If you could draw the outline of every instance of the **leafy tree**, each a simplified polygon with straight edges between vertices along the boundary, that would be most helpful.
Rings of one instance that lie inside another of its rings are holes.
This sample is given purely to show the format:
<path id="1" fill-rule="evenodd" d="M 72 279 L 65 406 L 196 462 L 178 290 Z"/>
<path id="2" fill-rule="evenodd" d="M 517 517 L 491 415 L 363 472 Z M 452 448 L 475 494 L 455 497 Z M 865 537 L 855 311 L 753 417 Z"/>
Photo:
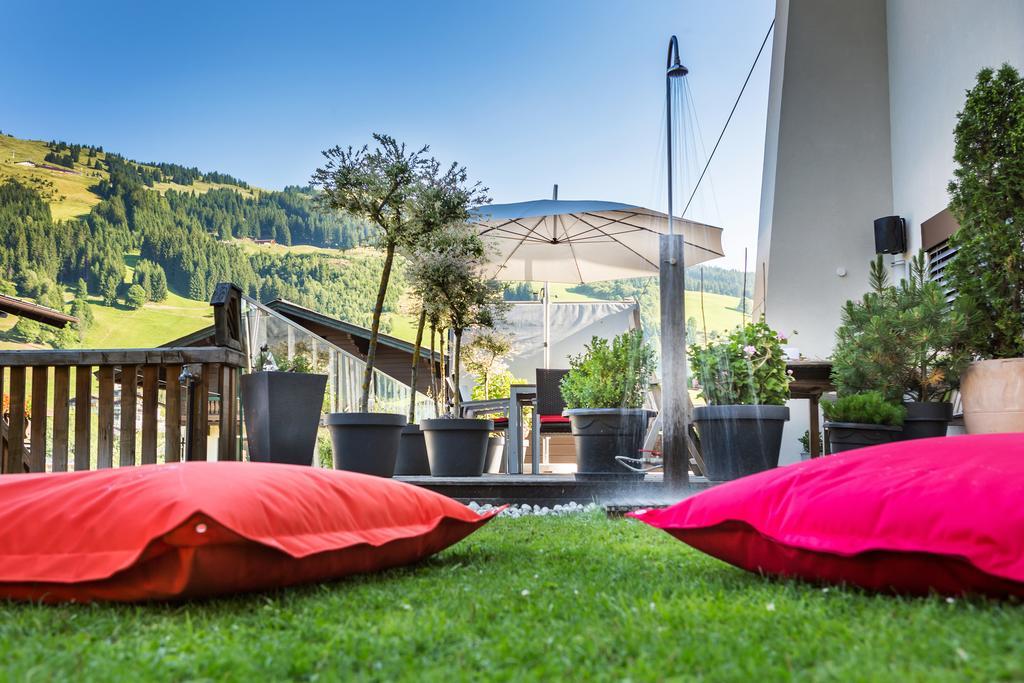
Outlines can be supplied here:
<path id="1" fill-rule="evenodd" d="M 85 298 L 77 298 L 72 301 L 71 306 L 70 313 L 79 320 L 78 326 L 79 336 L 83 336 L 91 328 L 95 321 L 92 308 Z"/>
<path id="2" fill-rule="evenodd" d="M 130 309 L 135 310 L 141 309 L 147 300 L 147 295 L 145 290 L 141 285 L 133 284 L 128 289 L 125 296 L 125 303 Z"/>
<path id="3" fill-rule="evenodd" d="M 526 282 L 517 282 L 513 283 L 505 283 L 504 298 L 509 301 L 532 301 L 536 299 L 533 289 L 530 283 Z"/>
<path id="4" fill-rule="evenodd" d="M 954 132 L 954 179 L 949 183 L 950 209 L 961 227 L 949 240 L 957 252 L 945 269 L 949 284 L 957 290 L 957 306 L 962 312 L 978 312 L 970 349 L 983 358 L 1008 358 L 1024 356 L 1024 204 L 1024 79 L 1011 65 L 1005 64 L 997 71 L 987 68 L 979 72 L 976 86 L 969 91 Z"/>
<path id="5" fill-rule="evenodd" d="M 474 336 L 462 351 L 462 360 L 467 369 L 477 377 L 477 384 L 483 387 L 483 399 L 488 400 L 492 376 L 507 369 L 504 363 L 505 358 L 512 352 L 512 341 L 508 336 L 492 331 L 484 331 Z"/>
<path id="6" fill-rule="evenodd" d="M 27 318 L 19 318 L 16 323 L 6 334 L 6 338 L 11 341 L 21 343 L 41 343 L 44 339 L 44 332 L 41 324 Z"/>
<path id="7" fill-rule="evenodd" d="M 88 288 L 85 279 L 80 277 L 77 281 L 74 292 L 76 298 L 84 300 L 88 297 Z"/>
<path id="8" fill-rule="evenodd" d="M 313 173 L 312 184 L 322 190 L 317 200 L 322 208 L 342 212 L 368 222 L 378 229 L 379 244 L 385 254 L 372 320 L 360 405 L 360 411 L 367 412 L 381 320 L 396 253 L 402 247 L 415 248 L 426 227 L 445 225 L 468 216 L 468 205 L 478 194 L 476 186 L 465 188 L 466 171 L 456 166 L 443 175 L 436 160 L 427 157 L 427 146 L 411 152 L 389 135 L 374 134 L 375 147 L 371 150 L 367 145 L 359 149 L 335 147 L 322 153 L 328 162 Z"/>
<path id="9" fill-rule="evenodd" d="M 494 280 L 485 279 L 482 274 L 486 261 L 486 250 L 478 233 L 471 226 L 462 223 L 449 226 L 432 240 L 430 249 L 420 254 L 417 262 L 409 265 L 409 275 L 413 289 L 426 305 L 427 315 L 436 318 L 452 331 L 454 338 L 452 379 L 455 386 L 459 386 L 460 377 L 462 338 L 465 330 L 472 327 L 491 328 L 507 309 L 508 304 L 504 302 L 502 285 Z M 461 398 L 457 390 L 454 397 L 454 408 L 457 413 Z"/>

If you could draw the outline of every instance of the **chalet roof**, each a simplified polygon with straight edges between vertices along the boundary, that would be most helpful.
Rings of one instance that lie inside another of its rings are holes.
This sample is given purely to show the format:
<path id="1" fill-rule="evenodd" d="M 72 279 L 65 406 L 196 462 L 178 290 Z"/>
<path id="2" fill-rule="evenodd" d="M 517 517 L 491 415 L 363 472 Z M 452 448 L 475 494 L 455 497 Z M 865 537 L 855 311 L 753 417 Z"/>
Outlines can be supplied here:
<path id="1" fill-rule="evenodd" d="M 0 294 L 0 312 L 5 316 L 9 314 L 28 319 L 58 328 L 63 328 L 70 323 L 75 325 L 79 322 L 78 318 L 50 308 L 14 297 Z"/>
<path id="2" fill-rule="evenodd" d="M 265 304 L 268 308 L 300 325 L 304 322 L 315 323 L 362 340 L 369 340 L 371 330 L 318 312 L 285 299 L 279 298 Z M 208 345 L 212 343 L 214 332 L 213 326 L 209 326 L 161 345 L 166 347 L 183 346 Z M 414 347 L 413 343 L 385 334 L 380 334 L 377 339 L 379 344 L 402 351 L 411 355 Z M 429 348 L 420 348 L 420 356 L 428 360 L 431 356 Z M 440 353 L 434 352 L 434 361 L 440 361 Z"/>
<path id="3" fill-rule="evenodd" d="M 369 340 L 371 333 L 370 329 L 326 315 L 282 298 L 278 298 L 265 304 L 269 308 L 282 315 L 294 321 L 306 321 L 316 323 L 363 340 Z M 412 354 L 414 349 L 413 343 L 382 333 L 377 336 L 379 344 Z M 421 357 L 430 358 L 431 354 L 429 348 L 420 348 Z M 438 360 L 440 355 L 435 352 L 434 359 Z"/>

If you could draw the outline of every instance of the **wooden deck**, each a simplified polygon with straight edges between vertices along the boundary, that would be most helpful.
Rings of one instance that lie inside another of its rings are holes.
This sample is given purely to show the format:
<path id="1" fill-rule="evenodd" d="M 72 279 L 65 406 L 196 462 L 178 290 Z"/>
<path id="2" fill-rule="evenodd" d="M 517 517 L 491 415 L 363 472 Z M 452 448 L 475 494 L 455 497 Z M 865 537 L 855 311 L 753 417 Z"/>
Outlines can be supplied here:
<path id="1" fill-rule="evenodd" d="M 525 504 L 545 506 L 575 502 L 583 504 L 594 502 L 600 505 L 654 505 L 672 503 L 687 495 L 667 494 L 662 474 L 648 474 L 644 481 L 613 482 L 603 481 L 577 481 L 572 474 L 509 475 L 505 474 L 491 474 L 475 477 L 399 476 L 394 479 L 429 489 L 465 503 L 472 501 L 482 504 Z M 691 477 L 688 491 L 693 494 L 715 485 L 702 477 Z"/>

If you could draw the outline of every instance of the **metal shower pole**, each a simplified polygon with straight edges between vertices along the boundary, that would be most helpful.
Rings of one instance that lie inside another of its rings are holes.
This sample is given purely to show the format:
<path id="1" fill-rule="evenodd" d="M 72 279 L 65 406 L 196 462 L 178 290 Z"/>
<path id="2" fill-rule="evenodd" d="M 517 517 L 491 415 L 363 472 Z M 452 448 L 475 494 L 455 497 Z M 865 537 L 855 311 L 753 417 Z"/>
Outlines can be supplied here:
<path id="1" fill-rule="evenodd" d="M 685 237 L 674 231 L 672 157 L 672 78 L 683 78 L 689 70 L 680 63 L 677 36 L 671 36 L 666 63 L 667 154 L 668 168 L 668 234 L 660 236 L 659 273 L 660 296 L 662 400 L 662 448 L 665 482 L 669 490 L 685 489 L 689 483 L 688 410 L 685 334 Z"/>

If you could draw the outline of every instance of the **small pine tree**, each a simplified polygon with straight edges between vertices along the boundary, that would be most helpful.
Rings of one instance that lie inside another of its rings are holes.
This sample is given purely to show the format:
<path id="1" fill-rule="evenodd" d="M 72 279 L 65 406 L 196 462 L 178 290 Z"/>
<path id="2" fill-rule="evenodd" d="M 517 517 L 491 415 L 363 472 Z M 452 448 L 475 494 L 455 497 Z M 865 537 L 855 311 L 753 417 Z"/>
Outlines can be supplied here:
<path id="1" fill-rule="evenodd" d="M 125 296 L 125 303 L 130 309 L 135 310 L 141 309 L 147 300 L 146 290 L 142 286 L 137 284 L 133 284 L 128 289 Z"/>

